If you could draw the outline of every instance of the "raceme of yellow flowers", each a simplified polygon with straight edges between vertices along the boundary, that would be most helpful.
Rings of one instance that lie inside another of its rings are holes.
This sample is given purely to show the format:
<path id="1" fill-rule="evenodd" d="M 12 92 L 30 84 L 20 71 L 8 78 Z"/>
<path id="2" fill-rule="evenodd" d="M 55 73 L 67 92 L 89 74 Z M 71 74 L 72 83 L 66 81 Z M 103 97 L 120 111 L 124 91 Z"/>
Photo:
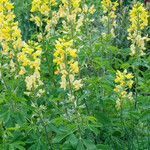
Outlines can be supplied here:
<path id="1" fill-rule="evenodd" d="M 84 19 L 84 15 L 82 13 L 81 4 L 81 0 L 61 0 L 62 4 L 59 7 L 59 17 L 63 20 L 62 23 L 63 27 L 61 32 L 65 35 L 67 35 L 62 38 L 59 38 L 56 42 L 55 46 L 56 50 L 54 54 L 55 59 L 53 60 L 55 64 L 56 62 L 57 67 L 57 71 L 54 73 L 62 75 L 61 76 L 61 83 L 60 81 L 61 86 L 64 90 L 69 89 L 79 90 L 82 86 L 81 79 L 77 80 L 76 77 L 77 73 L 78 75 L 79 70 L 77 58 L 77 51 L 74 47 L 74 35 L 78 32 L 80 32 L 80 29 L 83 24 Z M 91 7 L 89 10 L 87 6 L 87 10 L 85 10 L 84 8 L 83 13 L 89 13 L 93 14 L 95 11 L 94 7 Z"/>
<path id="2" fill-rule="evenodd" d="M 57 25 L 59 18 L 63 19 L 62 23 L 63 25 L 63 29 L 59 32 L 62 32 L 68 34 L 68 33 L 71 34 L 71 30 L 76 30 L 74 31 L 79 32 L 80 30 L 80 28 L 83 24 L 85 14 L 94 14 L 95 10 L 94 5 L 92 5 L 89 9 L 87 5 L 84 6 L 83 11 L 80 5 L 81 1 L 82 0 L 61 0 L 58 11 L 54 11 L 57 10 L 52 8 L 58 7 L 58 3 L 54 0 L 33 0 L 32 3 L 31 13 L 31 18 L 30 20 L 34 22 L 38 28 L 39 27 L 41 29 L 45 28 L 42 32 L 40 29 L 41 33 L 40 32 L 38 36 L 40 42 L 43 37 L 43 35 L 47 34 L 46 37 L 47 39 L 51 37 L 51 32 L 50 34 L 51 29 L 55 27 Z M 70 29 L 70 25 L 72 24 L 72 26 Z"/>
<path id="3" fill-rule="evenodd" d="M 0 42 L 2 46 L 2 52 L 3 58 L 7 61 L 5 65 L 9 65 L 10 69 L 11 72 L 15 72 L 17 63 L 16 65 L 15 61 L 16 57 L 15 57 L 18 51 L 20 51 L 21 47 L 22 47 L 21 32 L 19 28 L 18 27 L 18 22 L 14 22 L 15 16 L 13 12 L 14 5 L 8 0 L 1 0 L 0 3 Z"/>
<path id="4" fill-rule="evenodd" d="M 116 17 L 116 14 L 115 14 L 118 4 L 119 6 L 118 2 L 113 2 L 110 0 L 102 0 L 101 3 L 104 15 L 102 16 L 101 21 L 102 22 L 104 27 L 105 27 L 106 31 L 106 32 L 103 33 L 103 35 L 110 34 L 113 36 L 111 37 L 115 37 L 114 28 L 115 28 L 117 24 L 116 23 L 116 19 L 115 21 Z"/>
<path id="5" fill-rule="evenodd" d="M 16 64 L 20 69 L 19 75 L 30 74 L 27 72 L 31 72 L 31 74 L 25 77 L 26 87 L 28 91 L 30 91 L 37 88 L 38 86 L 42 85 L 42 82 L 40 80 L 40 60 L 39 58 L 41 54 L 42 50 L 38 45 L 38 43 L 30 42 L 28 44 L 23 41 L 22 40 L 21 32 L 19 28 L 18 27 L 18 22 L 16 22 L 14 21 L 15 17 L 13 10 L 14 7 L 12 3 L 8 0 L 1 0 L 0 3 L 0 42 L 2 46 L 2 54 L 4 59 L 4 56 L 6 60 L 9 60 L 9 65 L 11 69 L 11 71 L 15 71 Z M 17 73 L 15 77 L 19 77 Z M 22 66 L 18 66 L 19 64 Z"/>
<path id="6" fill-rule="evenodd" d="M 77 51 L 74 47 L 75 40 L 74 37 L 80 30 L 83 25 L 85 17 L 88 14 L 94 14 L 95 10 L 94 5 L 92 5 L 89 9 L 87 5 L 84 5 L 83 9 L 81 6 L 81 0 L 61 0 L 62 3 L 59 7 L 59 17 L 63 20 L 62 23 L 63 27 L 61 32 L 65 35 L 67 35 L 62 38 L 59 38 L 56 42 L 55 46 L 56 50 L 54 54 L 55 60 L 54 58 L 54 63 L 56 63 L 57 67 L 57 69 L 56 74 L 60 74 L 61 76 L 61 83 L 60 81 L 61 87 L 65 90 L 71 88 L 75 90 L 75 91 L 80 89 L 83 85 L 82 86 L 82 81 L 81 79 L 77 80 L 76 77 L 77 73 L 78 75 L 79 70 L 77 58 Z"/>
<path id="7" fill-rule="evenodd" d="M 80 27 L 82 27 L 82 25 L 90 24 L 89 25 L 94 21 L 93 17 L 90 18 L 90 16 L 91 16 L 95 13 L 96 9 L 95 9 L 94 5 L 88 7 L 85 3 L 82 8 L 82 13 L 80 14 L 80 18 L 77 23 L 76 30 L 77 32 L 80 31 Z"/>
<path id="8" fill-rule="evenodd" d="M 63 0 L 61 1 L 62 3 L 59 7 L 59 15 L 61 19 L 62 17 L 63 21 L 62 20 L 63 27 L 62 32 L 69 35 L 69 34 L 73 36 L 75 36 L 71 33 L 74 33 L 71 31 L 75 30 L 75 26 L 77 26 L 77 23 L 79 27 L 79 29 L 82 24 L 82 22 L 83 20 L 81 16 L 79 20 L 81 21 L 78 23 L 77 22 L 77 17 L 78 15 L 81 11 L 80 4 L 80 0 L 70 1 L 72 0 Z M 76 30 L 78 30 L 77 28 Z"/>
<path id="9" fill-rule="evenodd" d="M 43 85 L 42 81 L 40 79 L 40 66 L 41 62 L 40 58 L 42 51 L 41 47 L 40 46 L 37 42 L 32 41 L 28 41 L 28 43 L 23 43 L 22 51 L 19 53 L 18 54 L 18 59 L 21 65 L 21 69 L 19 73 L 19 75 L 24 75 L 27 71 L 25 70 L 29 69 L 33 71 L 32 72 L 31 75 L 25 77 L 26 87 L 27 87 L 27 91 L 32 91 L 38 87 L 39 86 Z M 27 93 L 29 94 L 31 93 Z"/>
<path id="10" fill-rule="evenodd" d="M 133 80 L 134 76 L 133 77 L 132 73 L 127 73 L 127 70 L 125 70 L 122 72 L 119 71 L 119 69 L 116 73 L 116 77 L 115 82 L 116 84 L 114 90 L 117 94 L 118 97 L 116 101 L 116 108 L 117 110 L 121 109 L 126 102 L 128 102 L 128 100 L 131 101 L 133 99 L 132 94 L 132 92 L 127 92 L 130 91 L 130 88 L 131 90 L 134 82 Z"/>
<path id="11" fill-rule="evenodd" d="M 68 40 L 70 41 L 63 39 L 59 39 L 57 40 L 55 46 L 56 50 L 54 54 L 55 59 L 53 60 L 57 65 L 57 71 L 54 73 L 62 75 L 61 76 L 61 83 L 60 81 L 61 87 L 65 90 L 71 88 L 75 90 L 79 90 L 82 86 L 81 79 L 80 80 L 76 80 L 75 77 L 76 75 L 79 71 L 78 63 L 77 58 L 77 50 L 73 48 L 73 40 Z"/>
<path id="12" fill-rule="evenodd" d="M 96 10 L 93 4 L 89 9 L 88 7 L 85 3 L 82 9 L 82 12 L 86 14 L 92 14 L 93 15 L 94 14 Z"/>
<path id="13" fill-rule="evenodd" d="M 142 36 L 142 30 L 144 30 L 148 25 L 148 11 L 144 8 L 143 4 L 137 3 L 133 5 L 132 11 L 131 9 L 129 16 L 130 14 L 130 22 L 131 24 L 128 30 L 129 35 L 128 38 L 132 43 L 130 47 L 131 51 L 131 56 L 137 55 L 135 56 L 141 56 L 145 54 L 144 51 L 146 49 L 145 46 L 145 41 L 148 41 L 149 40 L 147 36 L 143 37 Z"/>
<path id="14" fill-rule="evenodd" d="M 48 39 L 51 37 L 51 29 L 55 27 L 56 26 L 59 19 L 59 13 L 52 8 L 57 6 L 57 4 L 56 0 L 33 0 L 32 3 L 31 14 L 32 12 L 31 17 L 31 19 L 29 20 L 33 21 L 40 30 L 40 33 L 38 35 L 38 39 L 40 42 L 43 38 L 43 36 L 45 36 L 47 40 Z M 44 27 L 44 29 L 42 28 Z M 44 26 L 43 25 L 44 23 Z"/>
<path id="15" fill-rule="evenodd" d="M 56 0 L 33 0 L 32 3 L 31 13 L 32 12 L 39 12 L 43 15 L 48 16 L 51 9 L 51 6 L 56 6 L 57 4 Z"/>
<path id="16" fill-rule="evenodd" d="M 62 4 L 59 7 L 59 17 L 63 19 L 62 23 L 63 25 L 62 33 L 63 32 L 65 34 L 72 34 L 72 35 L 71 36 L 73 37 L 72 31 L 72 30 L 76 31 L 73 33 L 75 34 L 75 32 L 76 32 L 80 32 L 80 28 L 83 26 L 84 18 L 85 18 L 85 14 L 94 14 L 95 10 L 94 5 L 92 5 L 89 9 L 87 5 L 84 5 L 83 9 L 81 6 L 81 0 L 62 0 Z"/>

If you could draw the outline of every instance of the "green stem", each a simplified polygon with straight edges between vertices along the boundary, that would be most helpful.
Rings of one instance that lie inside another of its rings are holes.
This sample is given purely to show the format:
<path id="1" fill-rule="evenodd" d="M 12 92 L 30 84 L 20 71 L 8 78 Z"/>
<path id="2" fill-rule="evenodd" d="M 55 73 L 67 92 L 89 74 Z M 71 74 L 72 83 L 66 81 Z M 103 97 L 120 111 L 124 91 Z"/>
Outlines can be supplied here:
<path id="1" fill-rule="evenodd" d="M 51 150 L 51 144 L 49 140 L 47 128 L 45 124 L 44 119 L 41 115 L 38 109 L 34 111 L 38 114 L 38 115 L 41 121 L 41 123 L 44 129 L 45 135 L 45 140 L 47 144 L 47 150 Z M 35 101 L 31 100 L 33 104 L 34 103 L 35 105 L 35 107 L 38 108 L 38 105 L 35 103 L 33 102 Z"/>
<path id="2" fill-rule="evenodd" d="M 134 69 L 135 79 L 135 110 L 137 108 L 138 102 L 138 88 L 137 90 L 138 86 L 138 81 L 139 83 L 138 79 L 139 69 L 138 71 L 138 67 L 137 65 Z M 138 66 L 140 62 L 140 58 L 136 58 L 138 59 L 137 63 L 138 61 Z"/>
<path id="3" fill-rule="evenodd" d="M 79 137 L 79 139 L 82 139 L 81 130 L 80 126 L 80 122 L 79 118 L 81 117 L 79 112 L 78 111 L 77 104 L 78 106 L 77 102 L 77 99 L 72 87 L 72 85 L 70 79 L 69 80 L 69 87 L 71 95 L 72 96 L 74 97 L 73 104 L 73 105 L 75 112 L 75 118 L 76 116 L 75 122 L 77 125 Z M 71 32 L 70 37 L 73 41 L 74 39 L 74 35 L 73 22 L 71 22 L 70 24 Z M 71 1 L 69 4 L 69 13 L 71 14 L 72 7 L 71 6 Z"/>
<path id="4" fill-rule="evenodd" d="M 2 70 L 2 66 L 0 64 L 0 71 L 1 77 L 1 81 L 3 84 L 5 89 L 8 90 L 8 87 L 3 76 Z"/>
<path id="5" fill-rule="evenodd" d="M 47 146 L 48 150 L 51 150 L 50 144 L 51 145 L 49 141 L 48 133 L 47 128 L 43 119 L 39 113 L 39 116 L 41 120 L 42 125 L 44 129 L 45 135 L 45 139 L 47 143 Z"/>

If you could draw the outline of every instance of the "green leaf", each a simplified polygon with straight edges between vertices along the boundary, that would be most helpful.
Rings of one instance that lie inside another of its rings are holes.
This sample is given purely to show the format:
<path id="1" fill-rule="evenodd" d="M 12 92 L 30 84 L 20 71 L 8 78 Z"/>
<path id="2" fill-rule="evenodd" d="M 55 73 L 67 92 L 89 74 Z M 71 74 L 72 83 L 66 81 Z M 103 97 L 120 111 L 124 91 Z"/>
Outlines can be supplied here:
<path id="1" fill-rule="evenodd" d="M 58 132 L 56 136 L 53 140 L 54 143 L 59 143 L 60 142 L 65 138 L 71 134 L 75 131 L 77 130 L 75 129 L 70 130 L 72 131 L 68 130 L 62 132 Z"/>
<path id="2" fill-rule="evenodd" d="M 79 140 L 77 148 L 77 150 L 85 150 L 84 144 L 83 144 L 82 140 Z"/>
<path id="3" fill-rule="evenodd" d="M 144 111 L 141 115 L 140 119 L 145 120 L 146 120 L 150 119 L 150 109 L 148 109 L 144 110 Z"/>
<path id="4" fill-rule="evenodd" d="M 96 118 L 93 116 L 87 116 L 87 120 L 93 122 L 91 123 L 96 124 Z"/>
<path id="5" fill-rule="evenodd" d="M 97 150 L 96 145 L 89 140 L 84 139 L 83 142 L 87 149 L 88 150 Z"/>
<path id="6" fill-rule="evenodd" d="M 127 69 L 131 66 L 130 65 L 129 63 L 123 63 L 121 66 L 121 68 L 126 69 Z"/>
<path id="7" fill-rule="evenodd" d="M 9 146 L 9 150 L 15 150 L 15 148 L 13 144 L 10 144 Z"/>
<path id="8" fill-rule="evenodd" d="M 9 121 L 10 117 L 10 111 L 9 110 L 5 112 L 0 115 L 0 121 L 4 121 L 6 123 Z"/>
<path id="9" fill-rule="evenodd" d="M 100 132 L 99 127 L 100 129 L 101 125 L 88 125 L 88 127 L 94 134 L 98 135 Z"/>
<path id="10" fill-rule="evenodd" d="M 77 137 L 73 134 L 72 133 L 69 137 L 69 141 L 73 147 L 76 147 L 78 142 L 78 141 Z"/>
<path id="11" fill-rule="evenodd" d="M 110 146 L 102 144 L 98 144 L 97 146 L 98 150 L 112 150 L 112 148 Z"/>

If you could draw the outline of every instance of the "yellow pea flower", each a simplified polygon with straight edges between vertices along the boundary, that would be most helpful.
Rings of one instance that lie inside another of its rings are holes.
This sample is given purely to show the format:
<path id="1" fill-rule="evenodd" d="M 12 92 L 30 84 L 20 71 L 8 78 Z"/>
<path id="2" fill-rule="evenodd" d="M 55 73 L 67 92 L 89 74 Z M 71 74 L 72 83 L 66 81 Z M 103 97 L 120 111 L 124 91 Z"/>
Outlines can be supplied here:
<path id="1" fill-rule="evenodd" d="M 133 85 L 134 81 L 133 83 L 133 80 L 129 80 L 127 83 L 127 86 L 131 89 Z"/>
<path id="2" fill-rule="evenodd" d="M 129 73 L 124 76 L 128 79 L 131 79 L 135 77 L 131 74 L 133 73 Z"/>
<path id="3" fill-rule="evenodd" d="M 19 70 L 19 75 L 24 75 L 26 72 L 25 68 L 23 67 L 22 66 L 20 72 Z"/>
<path id="4" fill-rule="evenodd" d="M 79 79 L 81 80 L 75 80 L 73 83 L 73 87 L 74 85 L 75 90 L 78 90 L 84 85 L 80 82 L 83 80 Z"/>

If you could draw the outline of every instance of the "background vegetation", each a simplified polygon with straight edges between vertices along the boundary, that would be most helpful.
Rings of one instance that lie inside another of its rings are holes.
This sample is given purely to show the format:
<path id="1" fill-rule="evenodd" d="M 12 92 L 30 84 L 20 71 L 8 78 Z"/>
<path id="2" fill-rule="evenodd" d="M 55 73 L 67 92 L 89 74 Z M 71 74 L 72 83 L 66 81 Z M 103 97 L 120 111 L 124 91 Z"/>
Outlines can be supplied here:
<path id="1" fill-rule="evenodd" d="M 78 55 L 77 59 L 79 64 L 79 72 L 77 77 L 82 80 L 83 86 L 78 91 L 74 91 L 74 95 L 77 100 L 72 102 L 69 98 L 70 89 L 64 90 L 60 87 L 61 76 L 55 74 L 58 65 L 53 62 L 55 57 L 53 55 L 56 50 L 55 44 L 57 39 L 63 37 L 64 33 L 61 32 L 63 19 L 59 20 L 48 42 L 42 43 L 41 68 L 41 79 L 45 85 L 41 87 L 46 91 L 41 96 L 37 97 L 35 92 L 31 95 L 25 94 L 26 89 L 25 76 L 15 78 L 16 74 L 10 72 L 4 65 L 6 61 L 3 58 L 2 52 L 0 55 L 0 103 L 0 149 L 3 150 L 89 150 L 150 150 L 150 48 L 150 41 L 145 43 L 146 48 L 144 57 L 134 57 L 130 56 L 130 49 L 131 41 L 127 39 L 128 35 L 127 31 L 130 25 L 129 17 L 129 13 L 133 6 L 133 0 L 125 1 L 118 6 L 116 12 L 116 20 L 117 26 L 115 29 L 115 37 L 109 35 L 104 38 L 102 34 L 105 29 L 101 20 L 103 15 L 103 11 L 100 0 L 85 0 L 80 3 L 82 8 L 85 4 L 89 7 L 94 5 L 95 9 L 94 14 L 88 14 L 87 20 L 78 33 L 75 33 L 74 40 L 74 44 Z M 36 41 L 37 34 L 41 32 L 34 22 L 30 20 L 31 16 L 32 0 L 13 0 L 14 6 L 14 12 L 16 16 L 15 21 L 18 21 L 22 36 L 22 39 L 26 42 L 31 39 Z M 115 81 L 117 69 L 122 72 L 126 70 L 134 76 L 133 81 L 134 81 L 132 89 L 126 89 L 133 93 L 133 102 L 125 104 L 125 106 L 119 110 L 116 108 L 117 94 L 114 90 L 116 85 Z M 148 25 L 142 32 L 143 36 L 150 33 L 150 28 Z M 52 11 L 56 11 L 60 8 L 56 6 Z M 16 73 L 19 73 L 19 66 Z M 62 2 L 58 0 L 58 4 Z M 142 0 L 138 2 L 143 3 Z"/>

